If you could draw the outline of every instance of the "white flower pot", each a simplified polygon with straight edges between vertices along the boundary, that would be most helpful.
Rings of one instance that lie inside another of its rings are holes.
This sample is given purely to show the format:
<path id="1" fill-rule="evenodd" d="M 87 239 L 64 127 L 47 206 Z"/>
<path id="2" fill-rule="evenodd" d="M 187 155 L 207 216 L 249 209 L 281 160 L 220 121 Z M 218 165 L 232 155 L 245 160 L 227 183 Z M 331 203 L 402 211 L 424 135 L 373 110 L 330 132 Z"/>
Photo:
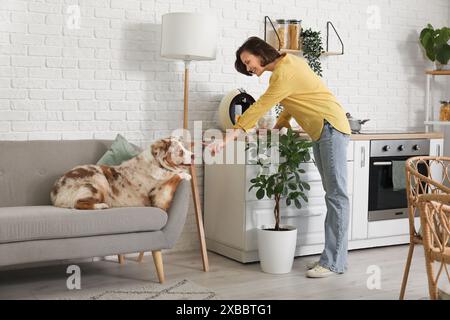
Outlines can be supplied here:
<path id="1" fill-rule="evenodd" d="M 263 226 L 257 231 L 258 245 L 258 252 L 262 271 L 267 273 L 276 274 L 280 274 L 289 273 L 292 268 L 295 253 L 297 236 L 297 229 L 292 226 L 279 226 L 290 230 L 282 231 L 264 230 L 264 228 L 268 226 Z"/>
<path id="2" fill-rule="evenodd" d="M 436 59 L 435 64 L 436 70 L 450 70 L 450 64 L 446 64 L 444 65 L 439 62 Z"/>

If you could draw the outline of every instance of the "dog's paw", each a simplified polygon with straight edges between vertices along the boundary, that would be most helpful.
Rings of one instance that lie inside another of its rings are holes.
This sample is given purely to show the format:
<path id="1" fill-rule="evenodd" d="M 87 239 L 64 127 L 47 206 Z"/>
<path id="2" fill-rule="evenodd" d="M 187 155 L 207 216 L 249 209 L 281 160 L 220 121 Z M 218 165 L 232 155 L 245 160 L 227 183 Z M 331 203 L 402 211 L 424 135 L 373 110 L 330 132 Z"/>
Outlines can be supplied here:
<path id="1" fill-rule="evenodd" d="M 187 173 L 183 172 L 181 173 L 179 173 L 178 176 L 182 179 L 187 180 L 191 180 L 191 175 Z"/>
<path id="2" fill-rule="evenodd" d="M 105 203 L 98 203 L 94 204 L 94 209 L 107 209 L 110 207 Z"/>

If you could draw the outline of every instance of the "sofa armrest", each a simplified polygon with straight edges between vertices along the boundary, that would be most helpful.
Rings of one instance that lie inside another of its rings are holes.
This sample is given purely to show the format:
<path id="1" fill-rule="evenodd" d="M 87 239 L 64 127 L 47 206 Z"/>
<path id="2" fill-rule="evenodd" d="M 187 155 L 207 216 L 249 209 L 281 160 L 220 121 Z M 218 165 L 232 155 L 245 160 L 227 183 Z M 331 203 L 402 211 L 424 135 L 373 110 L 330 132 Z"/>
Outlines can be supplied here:
<path id="1" fill-rule="evenodd" d="M 190 181 L 182 180 L 178 186 L 174 196 L 170 207 L 167 212 L 168 216 L 168 221 L 166 225 L 162 230 L 167 240 L 168 248 L 172 248 L 174 246 L 180 235 L 184 226 L 189 206 L 189 197 Z"/>

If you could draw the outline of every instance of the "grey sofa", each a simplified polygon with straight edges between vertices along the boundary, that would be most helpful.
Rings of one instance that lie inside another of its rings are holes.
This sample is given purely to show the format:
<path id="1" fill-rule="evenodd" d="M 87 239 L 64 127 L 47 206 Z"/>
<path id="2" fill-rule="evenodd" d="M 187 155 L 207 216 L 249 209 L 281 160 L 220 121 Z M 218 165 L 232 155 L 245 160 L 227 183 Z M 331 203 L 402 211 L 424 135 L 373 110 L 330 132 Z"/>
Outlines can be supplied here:
<path id="1" fill-rule="evenodd" d="M 176 192 L 171 206 L 167 213 L 158 208 L 145 207 L 114 208 L 103 210 L 81 210 L 57 208 L 51 205 L 49 194 L 57 178 L 76 165 L 96 163 L 109 147 L 113 141 L 93 140 L 67 141 L 0 141 L 0 266 L 55 260 L 73 259 L 148 251 L 152 252 L 160 283 L 164 281 L 164 277 L 162 265 L 161 250 L 172 248 L 181 233 L 187 213 L 189 201 L 189 182 L 182 180 Z"/>

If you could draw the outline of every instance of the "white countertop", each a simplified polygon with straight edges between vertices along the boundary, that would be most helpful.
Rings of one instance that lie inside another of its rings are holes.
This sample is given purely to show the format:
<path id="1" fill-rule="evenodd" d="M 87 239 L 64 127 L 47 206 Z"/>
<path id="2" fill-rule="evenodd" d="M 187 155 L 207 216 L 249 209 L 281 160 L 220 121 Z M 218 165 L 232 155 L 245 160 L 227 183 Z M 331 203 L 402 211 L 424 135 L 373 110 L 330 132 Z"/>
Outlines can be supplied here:
<path id="1" fill-rule="evenodd" d="M 379 140 L 400 139 L 443 139 L 445 135 L 441 132 L 383 132 L 367 132 L 365 133 L 363 132 L 359 134 L 352 134 L 350 139 L 355 141 L 360 140 Z"/>
<path id="2" fill-rule="evenodd" d="M 443 139 L 445 135 L 441 132 L 414 132 L 400 131 L 396 132 L 392 131 L 384 131 L 386 132 L 381 131 L 373 132 L 368 131 L 366 132 L 362 132 L 358 134 L 351 134 L 351 141 L 378 140 L 382 140 L 405 139 Z M 300 136 L 307 136 L 307 133 L 301 133 Z"/>
<path id="3" fill-rule="evenodd" d="M 387 130 L 383 131 L 382 130 L 378 131 L 363 131 L 358 134 L 351 134 L 351 141 L 378 140 L 382 140 L 405 139 L 444 139 L 444 132 L 419 132 L 421 131 L 414 132 L 402 131 L 400 130 L 396 132 L 392 130 Z M 303 132 L 299 132 L 300 136 L 307 138 L 310 138 L 307 134 Z M 208 141 L 206 138 L 204 141 Z"/>

